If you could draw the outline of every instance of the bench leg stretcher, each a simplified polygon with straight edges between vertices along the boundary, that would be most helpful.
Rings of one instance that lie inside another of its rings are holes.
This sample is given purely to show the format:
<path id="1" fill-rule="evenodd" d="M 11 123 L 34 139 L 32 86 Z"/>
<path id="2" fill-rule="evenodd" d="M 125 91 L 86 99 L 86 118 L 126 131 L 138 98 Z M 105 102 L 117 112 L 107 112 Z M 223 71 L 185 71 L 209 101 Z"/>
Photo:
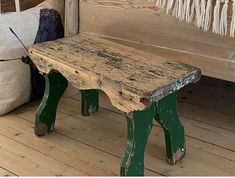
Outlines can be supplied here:
<path id="1" fill-rule="evenodd" d="M 53 131 L 54 129 L 55 122 L 56 116 L 56 112 L 58 104 L 68 85 L 68 81 L 67 80 L 63 75 L 58 72 L 53 71 L 48 74 L 49 75 L 44 75 L 46 86 L 43 98 L 39 107 L 36 113 L 35 126 L 35 134 L 38 136 L 42 136 Z"/>

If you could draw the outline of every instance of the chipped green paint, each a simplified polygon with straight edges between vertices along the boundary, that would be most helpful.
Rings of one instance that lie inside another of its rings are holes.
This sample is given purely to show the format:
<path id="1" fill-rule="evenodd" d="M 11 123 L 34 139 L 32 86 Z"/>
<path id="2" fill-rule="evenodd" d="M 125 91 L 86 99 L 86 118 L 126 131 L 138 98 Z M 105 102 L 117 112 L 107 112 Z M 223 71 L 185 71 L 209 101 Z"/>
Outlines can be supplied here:
<path id="1" fill-rule="evenodd" d="M 47 73 L 51 68 L 67 75 L 68 80 L 76 86 L 83 88 L 82 95 L 82 115 L 87 116 L 97 111 L 99 106 L 99 93 L 97 89 L 101 89 L 105 91 L 105 86 L 111 91 L 121 94 L 118 97 L 109 95 L 111 103 L 115 103 L 115 107 L 123 112 L 132 113 L 133 117 L 127 116 L 128 128 L 128 140 L 121 168 L 121 175 L 144 175 L 144 153 L 147 140 L 152 127 L 153 117 L 160 123 L 164 130 L 167 150 L 167 158 L 169 163 L 174 164 L 185 155 L 185 144 L 184 129 L 179 120 L 176 109 L 176 92 L 189 83 L 198 81 L 202 71 L 192 66 L 178 62 L 156 57 L 106 40 L 82 34 L 48 43 L 39 44 L 35 45 L 29 49 L 29 55 L 42 73 Z M 37 113 L 35 132 L 38 135 L 42 135 L 53 130 L 58 102 L 66 87 L 58 87 L 57 83 L 67 87 L 67 80 L 61 75 L 52 73 L 46 78 L 47 82 L 47 87 L 43 101 Z M 85 90 L 88 89 L 94 89 L 92 83 L 97 83 L 95 90 Z M 152 103 L 150 107 L 143 111 L 139 111 L 146 107 Z M 79 74 L 87 71 L 86 75 Z"/>
<path id="2" fill-rule="evenodd" d="M 157 102 L 169 94 L 178 90 L 188 84 L 196 81 L 200 79 L 201 72 L 198 68 L 179 62 L 158 57 L 148 53 L 144 53 L 138 50 L 132 49 L 126 46 L 120 45 L 109 40 L 84 34 L 80 34 L 72 37 L 60 39 L 52 42 L 34 45 L 29 49 L 30 53 L 29 54 L 33 61 L 40 71 L 45 73 L 52 68 L 62 73 L 66 73 L 67 79 L 76 86 L 80 86 L 83 90 L 90 89 L 94 89 L 90 84 L 100 81 L 100 85 L 97 85 L 95 89 L 106 90 L 104 83 L 108 83 L 110 84 L 109 88 L 115 92 L 125 91 L 131 95 L 135 95 L 140 98 L 146 98 L 152 102 Z M 125 97 L 121 96 L 123 101 L 126 103 L 123 108 L 122 102 L 116 101 L 118 97 L 110 97 L 112 103 L 115 103 L 115 107 L 120 110 L 127 113 L 139 110 L 143 110 L 145 107 L 136 100 L 129 101 Z M 74 69 L 79 73 L 83 72 L 87 73 L 87 77 L 74 73 Z M 133 107 L 128 107 L 128 102 L 133 104 Z M 53 67 L 48 67 L 51 63 Z"/>
<path id="3" fill-rule="evenodd" d="M 99 90 L 92 89 L 90 90 L 81 90 L 81 95 L 82 107 L 81 114 L 84 116 L 88 116 L 93 114 L 94 113 L 98 111 L 99 107 Z"/>
<path id="4" fill-rule="evenodd" d="M 120 174 L 123 176 L 144 176 L 144 155 L 145 149 L 149 135 L 153 126 L 153 118 L 155 118 L 164 129 L 167 154 L 167 159 L 170 164 L 174 164 L 182 158 L 185 154 L 185 142 L 184 129 L 178 117 L 176 104 L 177 95 L 176 92 L 163 98 L 157 103 L 153 102 L 150 107 L 143 111 L 136 111 L 126 116 L 127 118 L 128 140 L 126 146 L 121 167 Z M 53 71 L 48 74 L 50 75 L 45 75 L 46 85 L 45 94 L 36 114 L 35 127 L 35 135 L 41 136 L 53 131 L 54 129 L 56 114 L 56 110 L 60 99 L 68 85 L 68 81 L 58 72 Z M 97 111 L 99 107 L 99 90 L 82 90 L 82 115 L 87 116 Z"/>
<path id="5" fill-rule="evenodd" d="M 167 157 L 168 163 L 173 164 L 174 164 L 178 161 L 183 158 L 186 152 L 185 145 L 185 136 L 184 129 L 180 122 L 177 112 L 177 94 L 176 92 L 167 96 L 159 101 L 156 105 L 156 113 L 155 118 L 158 123 L 163 127 L 165 135 L 166 149 L 167 153 Z"/>
<path id="6" fill-rule="evenodd" d="M 58 104 L 64 92 L 68 85 L 68 82 L 64 76 L 58 72 L 54 71 L 51 71 L 48 75 L 44 75 L 46 83 L 46 86 L 43 98 L 41 103 L 38 109 L 36 114 L 35 127 L 35 133 L 37 136 L 41 136 L 53 131 L 54 129 L 55 122 L 56 116 L 56 112 Z"/>
<path id="7" fill-rule="evenodd" d="M 154 102 L 149 108 L 143 111 L 137 111 L 132 113 L 131 117 L 129 113 L 127 116 L 127 120 L 128 138 L 125 151 L 122 162 L 120 174 L 123 176 L 144 176 L 144 154 L 147 141 L 153 125 L 153 119 L 154 117 L 157 121 L 164 129 L 166 146 L 168 163 L 174 164 L 185 156 L 185 140 L 184 129 L 179 120 L 177 113 L 177 109 L 176 105 L 177 99 L 177 92 L 169 95 L 162 99 L 157 103 Z"/>
<path id="8" fill-rule="evenodd" d="M 143 111 L 139 111 L 133 112 L 133 116 L 127 115 L 127 120 L 128 138 L 121 166 L 121 168 L 120 172 L 121 176 L 143 176 L 144 174 L 144 155 L 145 149 L 149 135 L 153 126 L 153 120 L 155 112 L 155 106 L 153 103 L 149 108 Z"/>
<path id="9" fill-rule="evenodd" d="M 157 120 L 164 129 L 165 135 L 167 155 L 167 159 L 170 164 L 174 164 L 182 158 L 185 154 L 185 144 L 184 129 L 179 120 L 177 113 L 176 103 L 177 95 L 178 94 L 174 93 L 165 97 L 156 103 L 154 102 L 150 107 L 143 111 L 136 111 L 126 116 L 127 118 L 128 140 L 126 146 L 121 166 L 120 174 L 123 176 L 144 176 L 144 155 L 145 149 L 149 135 L 153 126 L 153 117 Z M 68 85 L 68 81 L 58 72 L 50 72 L 50 75 L 45 75 L 46 85 L 45 93 L 36 115 L 35 128 L 35 135 L 41 136 L 53 131 L 54 129 L 56 114 L 56 110 L 60 99 Z M 99 107 L 99 90 L 82 90 L 82 115 L 87 116 L 97 111 Z"/>

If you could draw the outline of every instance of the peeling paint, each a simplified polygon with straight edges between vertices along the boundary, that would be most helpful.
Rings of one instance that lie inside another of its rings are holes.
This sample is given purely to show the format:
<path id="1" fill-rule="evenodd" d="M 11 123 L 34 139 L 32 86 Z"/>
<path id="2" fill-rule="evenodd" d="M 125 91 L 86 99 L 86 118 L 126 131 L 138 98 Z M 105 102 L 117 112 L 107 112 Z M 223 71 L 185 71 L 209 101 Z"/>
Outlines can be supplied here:
<path id="1" fill-rule="evenodd" d="M 42 73 L 48 73 L 53 69 L 60 71 L 75 87 L 82 89 L 100 89 L 107 93 L 112 103 L 115 107 L 124 112 L 129 112 L 137 110 L 144 110 L 151 102 L 155 102 L 176 91 L 188 84 L 199 80 L 201 71 L 189 65 L 178 62 L 155 58 L 150 57 L 150 54 L 143 53 L 134 49 L 105 40 L 90 36 L 79 35 L 69 38 L 67 38 L 51 42 L 34 45 L 29 49 L 29 54 L 35 64 Z M 108 84 L 112 88 L 113 92 L 107 92 L 106 85 Z M 124 94 L 117 97 L 112 95 L 120 92 Z M 136 96 L 139 98 L 126 97 L 125 93 L 131 96 Z M 142 98 L 149 102 L 141 102 Z"/>

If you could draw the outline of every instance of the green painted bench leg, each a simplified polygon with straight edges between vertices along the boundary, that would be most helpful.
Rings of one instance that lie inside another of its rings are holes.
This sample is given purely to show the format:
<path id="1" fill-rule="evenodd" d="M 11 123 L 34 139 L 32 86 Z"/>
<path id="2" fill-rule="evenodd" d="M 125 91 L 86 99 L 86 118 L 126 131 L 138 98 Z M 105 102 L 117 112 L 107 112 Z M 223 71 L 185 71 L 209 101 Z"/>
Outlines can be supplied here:
<path id="1" fill-rule="evenodd" d="M 38 109 L 36 114 L 35 127 L 35 134 L 38 136 L 42 136 L 54 130 L 55 121 L 56 117 L 56 112 L 58 104 L 62 96 L 68 85 L 68 81 L 67 80 L 63 75 L 58 72 L 53 71 L 48 74 L 49 75 L 44 75 L 46 86 L 43 98 L 41 103 Z"/>
<path id="2" fill-rule="evenodd" d="M 144 174 L 144 155 L 145 149 L 149 135 L 153 125 L 153 120 L 155 112 L 155 104 L 151 104 L 153 105 L 147 109 L 143 111 L 137 111 L 127 115 L 127 120 L 128 138 L 126 146 L 125 151 L 121 165 L 121 169 L 120 172 L 121 176 L 143 176 Z"/>
<path id="3" fill-rule="evenodd" d="M 166 97 L 162 99 L 157 103 L 156 104 L 156 116 L 155 118 L 158 123 L 163 127 L 165 135 L 166 148 L 167 154 L 167 160 L 169 164 L 174 164 L 184 157 L 186 152 L 185 143 L 185 135 L 183 126 L 182 126 L 177 113 L 177 94 L 176 92 L 172 94 L 171 94 Z"/>
<path id="4" fill-rule="evenodd" d="M 82 108 L 81 114 L 84 116 L 88 116 L 93 114 L 94 113 L 98 111 L 99 107 L 99 90 L 93 89 L 89 90 L 81 90 L 81 94 Z"/>

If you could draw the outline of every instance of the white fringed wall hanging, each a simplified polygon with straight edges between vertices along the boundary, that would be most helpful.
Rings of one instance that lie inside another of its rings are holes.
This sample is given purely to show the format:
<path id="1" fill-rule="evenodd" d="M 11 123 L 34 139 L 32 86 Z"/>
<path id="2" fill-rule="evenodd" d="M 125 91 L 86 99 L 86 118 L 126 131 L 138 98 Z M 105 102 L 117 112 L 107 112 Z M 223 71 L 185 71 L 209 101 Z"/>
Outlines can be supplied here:
<path id="1" fill-rule="evenodd" d="M 213 33 L 218 34 L 225 37 L 228 33 L 231 37 L 235 37 L 235 0 L 156 0 L 156 5 L 157 7 L 166 9 L 166 14 L 173 13 L 171 14 L 181 21 L 185 20 L 188 24 L 193 22 L 197 27 L 205 31 L 205 32 L 211 29 Z"/>

